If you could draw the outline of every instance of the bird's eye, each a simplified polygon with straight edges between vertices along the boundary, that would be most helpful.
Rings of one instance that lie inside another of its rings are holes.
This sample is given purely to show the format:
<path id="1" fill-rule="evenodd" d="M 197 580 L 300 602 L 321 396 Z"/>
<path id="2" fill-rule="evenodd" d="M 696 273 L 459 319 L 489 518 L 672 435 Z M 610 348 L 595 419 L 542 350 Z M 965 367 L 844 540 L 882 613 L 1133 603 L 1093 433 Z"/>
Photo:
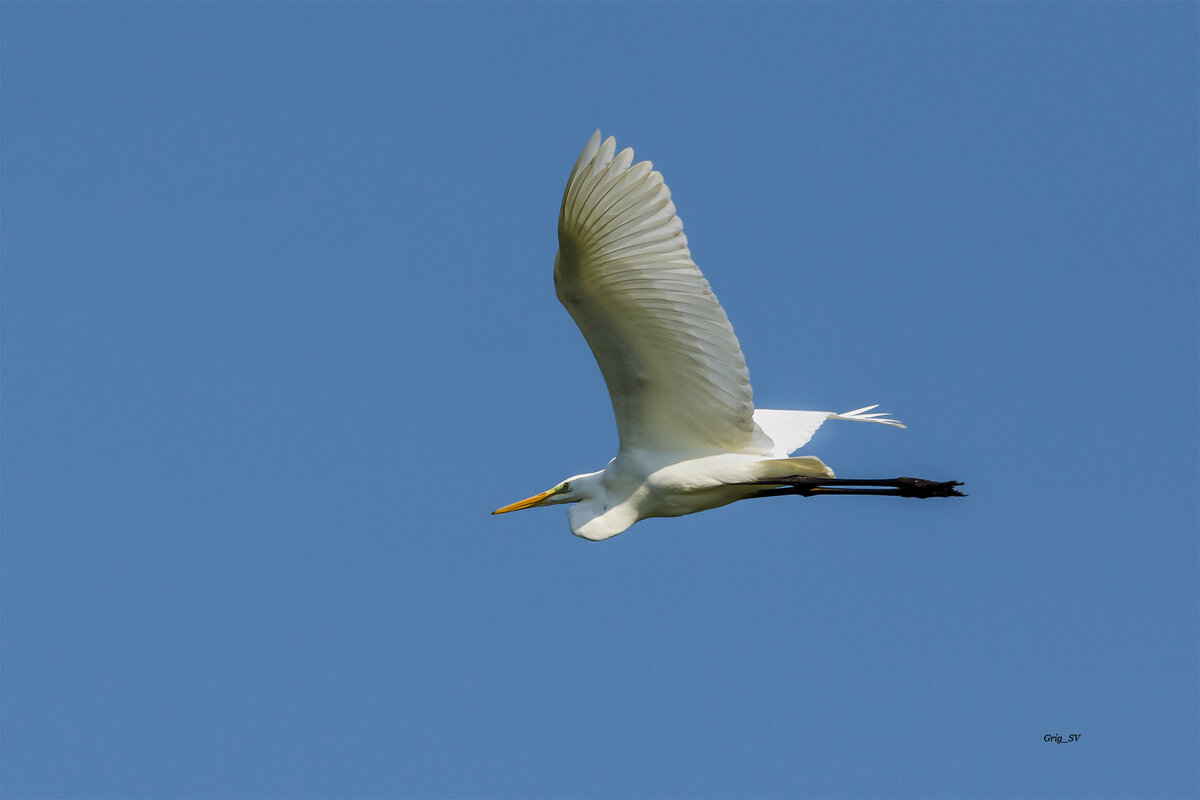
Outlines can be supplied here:
<path id="1" fill-rule="evenodd" d="M 562 493 L 570 491 L 570 482 L 563 482 L 558 486 L 557 492 Z"/>

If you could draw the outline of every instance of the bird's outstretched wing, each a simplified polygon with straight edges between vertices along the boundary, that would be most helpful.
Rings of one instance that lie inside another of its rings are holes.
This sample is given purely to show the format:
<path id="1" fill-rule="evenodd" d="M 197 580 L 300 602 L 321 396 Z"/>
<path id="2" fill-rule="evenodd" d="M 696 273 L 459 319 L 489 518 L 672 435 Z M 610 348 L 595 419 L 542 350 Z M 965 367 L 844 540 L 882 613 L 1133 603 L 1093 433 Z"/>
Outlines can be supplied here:
<path id="1" fill-rule="evenodd" d="M 633 151 L 627 148 L 614 156 L 615 140 L 595 132 L 579 157 L 565 191 L 559 222 L 559 250 L 554 271 L 557 295 L 576 322 L 594 354 L 610 392 L 622 450 L 647 450 L 680 453 L 741 450 L 751 446 L 755 431 L 751 387 L 745 362 L 732 327 L 703 275 L 691 259 L 682 226 L 661 175 L 647 162 L 633 163 Z"/>

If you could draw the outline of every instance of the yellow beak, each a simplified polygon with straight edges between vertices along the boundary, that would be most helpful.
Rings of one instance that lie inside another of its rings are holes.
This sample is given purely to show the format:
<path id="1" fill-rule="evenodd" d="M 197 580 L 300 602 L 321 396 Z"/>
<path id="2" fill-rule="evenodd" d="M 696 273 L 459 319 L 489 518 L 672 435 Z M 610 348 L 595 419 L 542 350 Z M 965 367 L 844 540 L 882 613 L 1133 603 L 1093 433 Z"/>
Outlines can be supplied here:
<path id="1" fill-rule="evenodd" d="M 525 499 L 500 508 L 492 512 L 493 515 L 511 512 L 521 510 L 535 506 L 539 504 L 556 493 L 554 488 Z"/>

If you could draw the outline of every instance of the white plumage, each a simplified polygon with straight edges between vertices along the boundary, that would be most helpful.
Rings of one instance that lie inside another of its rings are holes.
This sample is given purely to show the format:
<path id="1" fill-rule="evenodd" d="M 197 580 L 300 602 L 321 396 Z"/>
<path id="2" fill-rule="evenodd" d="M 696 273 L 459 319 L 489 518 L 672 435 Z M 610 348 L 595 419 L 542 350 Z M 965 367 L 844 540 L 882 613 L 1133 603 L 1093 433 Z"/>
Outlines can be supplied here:
<path id="1" fill-rule="evenodd" d="M 807 442 L 826 419 L 868 421 L 903 427 L 899 422 L 872 411 L 875 405 L 845 413 L 754 409 L 747 366 L 729 320 L 692 258 L 668 188 L 648 160 L 635 164 L 631 148 L 615 153 L 615 140 L 594 133 L 576 162 L 565 191 L 559 219 L 559 247 L 554 273 L 557 295 L 582 331 L 599 365 L 611 397 L 620 443 L 617 456 L 602 471 L 575 476 L 540 494 L 497 510 L 501 513 L 542 505 L 574 503 L 568 516 L 573 533 L 595 541 L 616 535 L 641 518 L 687 514 L 764 493 L 764 481 L 776 478 L 833 478 L 833 473 L 816 457 L 785 458 Z"/>

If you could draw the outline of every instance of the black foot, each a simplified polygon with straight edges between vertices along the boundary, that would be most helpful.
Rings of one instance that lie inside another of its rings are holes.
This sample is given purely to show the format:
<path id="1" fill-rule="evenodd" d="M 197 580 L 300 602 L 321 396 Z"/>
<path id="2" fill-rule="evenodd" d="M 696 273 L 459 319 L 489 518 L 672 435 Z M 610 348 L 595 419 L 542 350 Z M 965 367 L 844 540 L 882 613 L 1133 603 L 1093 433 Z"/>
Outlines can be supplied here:
<path id="1" fill-rule="evenodd" d="M 957 481 L 951 481 L 939 482 L 916 478 L 906 477 L 896 478 L 897 483 L 901 484 L 899 496 L 921 498 L 919 499 L 954 497 L 963 497 L 967 495 L 954 488 L 963 484 Z"/>
<path id="2" fill-rule="evenodd" d="M 923 499 L 968 496 L 954 488 L 963 484 L 957 481 L 940 482 L 910 477 L 901 477 L 893 479 L 826 479 L 811 477 L 788 477 L 748 482 L 747 485 L 761 485 L 773 487 L 764 489 L 758 496 L 773 496 L 789 494 L 796 494 L 807 497 L 821 495 L 871 495 L 909 497 Z"/>

